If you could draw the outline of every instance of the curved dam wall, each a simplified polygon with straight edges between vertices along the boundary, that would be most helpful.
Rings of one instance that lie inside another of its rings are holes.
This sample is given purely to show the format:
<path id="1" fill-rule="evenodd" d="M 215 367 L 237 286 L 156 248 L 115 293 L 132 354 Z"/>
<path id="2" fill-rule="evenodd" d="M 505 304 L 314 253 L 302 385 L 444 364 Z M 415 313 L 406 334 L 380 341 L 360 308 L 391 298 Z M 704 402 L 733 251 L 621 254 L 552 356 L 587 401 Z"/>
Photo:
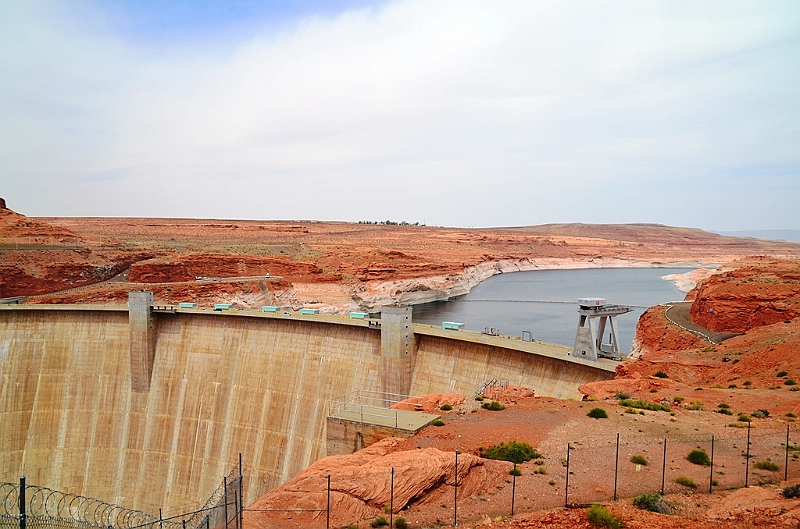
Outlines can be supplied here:
<path id="1" fill-rule="evenodd" d="M 471 394 L 486 378 L 501 378 L 533 388 L 541 395 L 575 397 L 579 383 L 612 378 L 614 368 L 563 359 L 565 347 L 548 352 L 544 344 L 490 342 L 496 338 L 400 323 L 396 344 L 386 330 L 341 318 L 272 316 L 246 311 L 216 312 L 195 310 L 152 314 L 153 359 L 147 391 L 133 387 L 131 322 L 126 308 L 20 306 L 0 309 L 0 481 L 16 481 L 21 474 L 31 483 L 152 512 L 162 507 L 166 516 L 198 508 L 242 456 L 245 468 L 244 493 L 246 504 L 293 476 L 326 453 L 325 426 L 329 400 L 359 388 L 376 391 L 401 389 L 416 394 L 449 391 Z M 540 354 L 513 348 L 543 349 Z"/>

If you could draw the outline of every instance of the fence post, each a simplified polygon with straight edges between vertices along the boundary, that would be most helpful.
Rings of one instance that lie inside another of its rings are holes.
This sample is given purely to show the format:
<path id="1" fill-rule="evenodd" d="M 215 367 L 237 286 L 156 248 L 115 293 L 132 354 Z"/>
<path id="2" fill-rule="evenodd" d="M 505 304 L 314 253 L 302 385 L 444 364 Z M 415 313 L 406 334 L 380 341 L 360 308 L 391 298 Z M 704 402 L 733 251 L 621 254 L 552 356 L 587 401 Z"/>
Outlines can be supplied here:
<path id="1" fill-rule="evenodd" d="M 617 499 L 617 494 L 618 474 L 618 470 L 619 448 L 619 443 L 620 435 L 621 434 L 617 433 L 616 440 L 616 446 L 615 465 L 614 488 L 614 495 L 613 497 L 615 502 Z"/>
<path id="2" fill-rule="evenodd" d="M 182 519 L 182 529 L 186 529 L 186 523 L 185 519 Z"/>
<path id="3" fill-rule="evenodd" d="M 243 488 L 243 474 L 242 459 L 242 455 L 243 454 L 239 453 L 239 494 L 238 517 L 237 515 L 238 523 L 238 529 L 243 529 L 243 513 L 244 509 Z"/>
<path id="4" fill-rule="evenodd" d="M 662 466 L 662 478 L 661 495 L 663 496 L 665 492 L 665 471 L 666 467 L 667 445 L 667 439 L 665 436 L 664 441 L 663 459 Z"/>
<path id="5" fill-rule="evenodd" d="M 712 434 L 711 445 L 710 471 L 709 482 L 709 494 L 713 493 L 712 492 L 713 482 L 714 455 L 715 441 L 715 436 L 716 435 Z"/>
<path id="6" fill-rule="evenodd" d="M 571 448 L 569 442 L 568 444 L 567 449 L 566 469 L 565 492 L 565 509 L 568 505 L 568 500 L 569 478 L 569 472 L 570 452 Z"/>
<path id="7" fill-rule="evenodd" d="M 26 497 L 26 480 L 25 476 L 21 476 L 20 479 L 18 504 L 19 510 L 19 517 L 20 529 L 26 529 L 27 518 Z"/>
<path id="8" fill-rule="evenodd" d="M 163 529 L 163 521 L 162 510 L 163 509 L 159 508 L 159 528 L 162 529 Z"/>
<path id="9" fill-rule="evenodd" d="M 788 480 L 788 469 L 789 447 L 789 424 L 787 424 L 786 431 L 785 455 L 785 462 L 784 481 Z"/>
<path id="10" fill-rule="evenodd" d="M 458 476 L 458 456 L 460 452 L 457 449 L 455 452 L 455 462 L 454 485 L 454 517 L 453 526 L 458 526 L 457 519 L 457 498 Z"/>
<path id="11" fill-rule="evenodd" d="M 228 525 L 228 503 L 227 476 L 224 476 L 223 480 L 224 496 L 224 515 L 225 529 L 227 529 Z"/>
<path id="12" fill-rule="evenodd" d="M 750 424 L 748 421 L 747 436 L 746 459 L 745 487 L 746 488 L 748 487 L 749 479 L 749 469 L 750 447 Z"/>
<path id="13" fill-rule="evenodd" d="M 512 490 L 511 513 L 513 517 L 515 508 L 515 488 L 517 473 L 517 467 L 516 458 L 515 458 L 512 476 Z"/>
<path id="14" fill-rule="evenodd" d="M 391 472 L 391 476 L 390 499 L 390 521 L 389 528 L 393 527 L 393 504 L 394 482 L 394 467 L 392 467 Z"/>
<path id="15" fill-rule="evenodd" d="M 330 478 L 331 478 L 330 474 L 328 474 L 327 479 L 327 498 L 326 521 L 326 529 L 330 529 Z"/>

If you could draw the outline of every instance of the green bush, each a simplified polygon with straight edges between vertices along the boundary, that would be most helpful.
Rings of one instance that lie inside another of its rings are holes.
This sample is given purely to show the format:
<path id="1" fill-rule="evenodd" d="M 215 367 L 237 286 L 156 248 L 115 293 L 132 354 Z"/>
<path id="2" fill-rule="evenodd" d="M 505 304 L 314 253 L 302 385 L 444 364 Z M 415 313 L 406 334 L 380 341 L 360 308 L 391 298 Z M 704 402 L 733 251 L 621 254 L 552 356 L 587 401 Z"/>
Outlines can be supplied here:
<path id="1" fill-rule="evenodd" d="M 699 449 L 695 449 L 690 452 L 685 458 L 694 464 L 704 466 L 710 466 L 710 459 L 708 454 L 705 450 Z"/>
<path id="2" fill-rule="evenodd" d="M 685 476 L 680 476 L 676 478 L 675 478 L 674 482 L 678 484 L 689 488 L 696 489 L 697 485 L 689 478 Z"/>
<path id="3" fill-rule="evenodd" d="M 693 401 L 692 404 L 686 407 L 687 410 L 697 411 L 701 411 L 705 408 L 704 407 L 701 401 Z"/>
<path id="4" fill-rule="evenodd" d="M 539 465 L 538 467 L 533 470 L 533 474 L 536 474 L 545 475 L 549 474 L 549 470 L 547 466 L 545 465 Z"/>
<path id="5" fill-rule="evenodd" d="M 750 415 L 755 418 L 762 419 L 768 417 L 768 412 L 758 409 L 760 410 L 756 410 Z"/>
<path id="6" fill-rule="evenodd" d="M 587 414 L 589 417 L 597 419 L 602 418 L 608 418 L 607 412 L 602 408 L 598 407 L 595 407 L 590 410 Z"/>
<path id="7" fill-rule="evenodd" d="M 719 409 L 715 410 L 716 412 L 721 414 L 730 416 L 734 414 L 733 413 L 730 409 L 726 408 L 717 408 Z"/>
<path id="8" fill-rule="evenodd" d="M 401 516 L 398 516 L 394 521 L 394 525 L 395 529 L 407 529 L 408 525 L 408 524 L 405 518 Z"/>
<path id="9" fill-rule="evenodd" d="M 484 402 L 481 407 L 488 410 L 495 411 L 499 411 L 505 409 L 505 406 L 504 406 L 499 402 L 495 400 L 490 401 L 492 402 Z"/>
<path id="10" fill-rule="evenodd" d="M 685 399 L 681 396 L 674 396 L 673 398 L 673 402 L 680 404 Z"/>
<path id="11" fill-rule="evenodd" d="M 593 525 L 599 527 L 605 527 L 611 529 L 621 529 L 624 525 L 621 519 L 613 514 L 608 508 L 594 503 L 587 511 L 586 515 L 589 522 Z"/>
<path id="12" fill-rule="evenodd" d="M 359 526 L 356 524 L 351 524 L 344 526 L 343 529 L 359 529 Z"/>
<path id="13" fill-rule="evenodd" d="M 653 376 L 660 378 L 668 378 L 668 376 L 665 372 L 658 370 Z"/>
<path id="14" fill-rule="evenodd" d="M 445 411 L 450 411 L 453 409 L 452 405 L 451 405 L 447 403 L 443 403 L 439 408 L 440 410 Z"/>
<path id="15" fill-rule="evenodd" d="M 787 498 L 793 498 L 800 497 L 800 484 L 795 484 L 783 488 L 782 494 Z"/>
<path id="16" fill-rule="evenodd" d="M 785 385 L 789 386 L 793 386 L 797 385 L 797 383 L 794 379 L 790 378 L 786 378 L 784 382 Z"/>
<path id="17" fill-rule="evenodd" d="M 670 408 L 662 405 L 641 400 L 630 400 L 626 399 L 620 401 L 619 404 L 626 407 L 642 409 L 653 411 L 670 411 Z"/>
<path id="18" fill-rule="evenodd" d="M 754 463 L 754 467 L 758 469 L 766 470 L 774 472 L 779 470 L 779 466 L 775 463 L 769 459 L 767 459 L 762 461 L 758 461 Z"/>
<path id="19" fill-rule="evenodd" d="M 751 418 L 747 415 L 743 413 L 740 413 L 737 420 L 741 422 L 747 422 L 747 423 L 751 422 Z"/>
<path id="20" fill-rule="evenodd" d="M 645 466 L 649 465 L 647 460 L 644 456 L 636 454 L 638 455 L 635 455 L 631 456 L 630 461 L 632 463 Z"/>
<path id="21" fill-rule="evenodd" d="M 522 475 L 522 471 L 518 468 L 514 467 L 516 468 L 512 468 L 509 472 L 509 475 L 514 476 L 520 476 Z"/>
<path id="22" fill-rule="evenodd" d="M 633 500 L 633 505 L 639 509 L 664 514 L 672 514 L 672 506 L 662 498 L 660 494 L 656 493 L 646 493 L 635 497 Z"/>
<path id="23" fill-rule="evenodd" d="M 789 412 L 785 414 L 786 417 L 791 418 L 797 418 L 797 414 L 793 412 Z"/>
<path id="24" fill-rule="evenodd" d="M 481 457 L 488 459 L 509 461 L 519 464 L 534 459 L 541 459 L 543 456 L 527 443 L 515 441 L 511 441 L 483 449 L 482 446 L 479 450 Z"/>
<path id="25" fill-rule="evenodd" d="M 445 425 L 446 424 L 443 420 L 439 419 L 436 419 L 430 423 L 434 426 L 440 427 Z"/>
<path id="26" fill-rule="evenodd" d="M 385 517 L 380 516 L 380 517 L 375 518 L 372 522 L 370 522 L 371 527 L 375 528 L 387 526 L 389 525 L 388 522 Z"/>
<path id="27" fill-rule="evenodd" d="M 726 403 L 723 402 L 718 404 L 718 408 L 725 409 L 729 409 L 730 407 L 730 405 Z"/>
<path id="28" fill-rule="evenodd" d="M 788 375 L 788 372 L 786 371 L 780 371 L 775 375 L 778 377 L 784 377 Z"/>
<path id="29" fill-rule="evenodd" d="M 630 399 L 631 395 L 630 394 L 626 392 L 619 391 L 615 393 L 615 398 L 619 400 L 626 400 Z"/>

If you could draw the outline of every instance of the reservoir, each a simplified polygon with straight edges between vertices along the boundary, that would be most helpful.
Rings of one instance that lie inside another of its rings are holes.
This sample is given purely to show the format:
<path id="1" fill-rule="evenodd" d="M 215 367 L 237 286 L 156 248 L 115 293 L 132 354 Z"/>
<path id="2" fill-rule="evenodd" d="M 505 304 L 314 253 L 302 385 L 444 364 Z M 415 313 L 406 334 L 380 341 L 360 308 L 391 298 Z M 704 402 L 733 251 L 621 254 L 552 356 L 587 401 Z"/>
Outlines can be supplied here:
<path id="1" fill-rule="evenodd" d="M 693 270 L 688 268 L 595 268 L 568 270 L 541 270 L 507 273 L 488 278 L 466 295 L 447 300 L 413 306 L 413 322 L 439 326 L 443 320 L 464 323 L 467 330 L 480 331 L 493 328 L 503 335 L 520 337 L 523 331 L 530 331 L 534 339 L 573 347 L 578 321 L 578 298 L 595 297 L 605 298 L 608 304 L 629 305 L 634 311 L 618 317 L 621 351 L 626 354 L 630 351 L 636 325 L 641 314 L 648 307 L 666 302 L 683 300 L 685 294 L 671 282 L 661 278 L 666 275 L 683 273 Z M 603 342 L 608 342 L 608 329 Z"/>

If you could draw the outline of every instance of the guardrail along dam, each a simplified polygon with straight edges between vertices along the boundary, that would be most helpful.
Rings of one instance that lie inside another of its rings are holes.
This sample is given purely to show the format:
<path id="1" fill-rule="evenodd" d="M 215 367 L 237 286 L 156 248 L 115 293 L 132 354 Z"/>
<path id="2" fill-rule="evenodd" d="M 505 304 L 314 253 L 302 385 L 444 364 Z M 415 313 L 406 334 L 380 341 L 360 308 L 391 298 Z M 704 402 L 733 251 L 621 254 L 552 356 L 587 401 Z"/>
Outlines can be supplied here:
<path id="1" fill-rule="evenodd" d="M 30 483 L 151 512 L 164 507 L 164 516 L 198 508 L 243 455 L 245 505 L 326 454 L 326 417 L 329 400 L 357 389 L 421 395 L 439 392 L 460 392 L 470 397 L 484 381 L 497 378 L 534 389 L 539 396 L 578 397 L 577 387 L 582 383 L 613 378 L 615 363 L 607 360 L 593 362 L 567 356 L 569 349 L 559 345 L 414 325 L 408 307 L 385 307 L 380 322 L 331 316 L 153 307 L 151 293 L 136 292 L 127 306 L 67 305 L 17 305 L 0 307 L 0 481 L 14 482 L 23 474 Z"/>

